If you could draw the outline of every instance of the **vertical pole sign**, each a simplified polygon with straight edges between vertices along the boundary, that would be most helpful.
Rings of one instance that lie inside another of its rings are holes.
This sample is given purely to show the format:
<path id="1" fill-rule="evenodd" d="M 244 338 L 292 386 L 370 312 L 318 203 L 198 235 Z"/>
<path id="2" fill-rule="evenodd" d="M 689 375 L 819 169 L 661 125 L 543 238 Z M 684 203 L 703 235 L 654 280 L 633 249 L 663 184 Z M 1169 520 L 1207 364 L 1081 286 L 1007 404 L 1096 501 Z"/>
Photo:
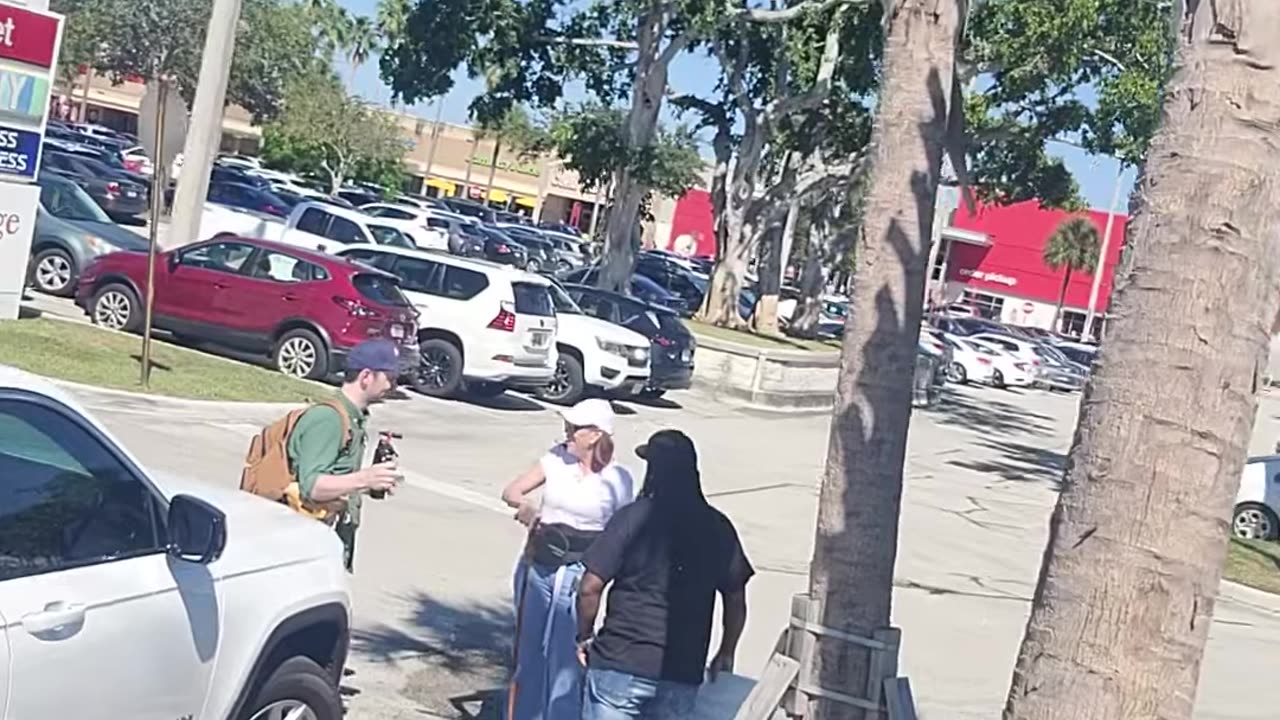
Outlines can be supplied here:
<path id="1" fill-rule="evenodd" d="M 24 288 L 40 190 L 35 183 L 49 110 L 50 90 L 54 80 L 64 21 L 61 15 L 0 2 L 0 320 L 17 318 Z"/>

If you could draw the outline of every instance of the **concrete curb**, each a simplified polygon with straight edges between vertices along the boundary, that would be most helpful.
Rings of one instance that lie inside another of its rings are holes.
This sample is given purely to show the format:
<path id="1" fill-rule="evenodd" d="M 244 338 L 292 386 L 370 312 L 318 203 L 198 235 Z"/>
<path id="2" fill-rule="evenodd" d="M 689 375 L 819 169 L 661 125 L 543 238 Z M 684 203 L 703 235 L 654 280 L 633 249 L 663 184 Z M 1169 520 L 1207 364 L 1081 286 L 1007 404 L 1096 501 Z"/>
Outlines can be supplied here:
<path id="1" fill-rule="evenodd" d="M 1227 599 L 1263 613 L 1280 616 L 1280 595 L 1270 593 L 1243 585 L 1229 580 L 1222 580 L 1221 585 L 1221 595 Z"/>
<path id="2" fill-rule="evenodd" d="M 275 411 L 286 412 L 304 403 L 233 401 L 223 401 L 181 398 L 94 386 L 45 376 L 41 376 L 58 386 L 78 395 L 97 396 L 108 399 L 121 399 L 159 406 L 207 411 L 215 410 L 254 411 Z M 318 400 L 324 393 L 317 393 Z"/>

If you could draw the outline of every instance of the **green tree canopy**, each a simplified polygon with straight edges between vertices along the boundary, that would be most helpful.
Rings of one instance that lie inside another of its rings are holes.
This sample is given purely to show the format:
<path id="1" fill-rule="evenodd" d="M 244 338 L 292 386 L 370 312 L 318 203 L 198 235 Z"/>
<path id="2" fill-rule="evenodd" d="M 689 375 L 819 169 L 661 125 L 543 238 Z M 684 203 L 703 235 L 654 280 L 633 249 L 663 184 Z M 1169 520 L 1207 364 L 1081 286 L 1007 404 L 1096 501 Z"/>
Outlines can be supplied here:
<path id="1" fill-rule="evenodd" d="M 194 96 L 212 0 L 150 0 L 142 4 L 125 0 L 52 0 L 50 9 L 67 15 L 66 33 L 70 41 L 64 54 L 64 74 L 69 64 L 85 64 L 119 82 L 135 76 L 147 81 L 161 77 L 172 77 L 189 103 Z M 277 114 L 286 88 L 294 79 L 328 62 L 318 57 L 313 20 L 306 7 L 282 0 L 244 0 L 226 101 L 240 105 L 261 121 Z"/>
<path id="2" fill-rule="evenodd" d="M 263 155 L 270 165 L 287 170 L 326 178 L 332 190 L 337 190 L 345 181 L 356 179 L 392 185 L 402 172 L 401 166 L 407 145 L 394 119 L 349 96 L 334 75 L 314 73 L 292 86 L 285 99 L 284 111 L 264 128 Z"/>
<path id="3" fill-rule="evenodd" d="M 1173 46 L 1168 3 L 1149 0 L 987 0 L 976 5 L 969 21 L 965 62 L 977 85 L 966 100 L 966 116 L 972 141 L 969 149 L 976 188 L 987 198 L 1007 203 L 1036 197 L 1047 205 L 1078 207 L 1078 185 L 1061 161 L 1045 152 L 1049 139 L 1071 140 L 1090 152 L 1117 156 L 1127 166 L 1141 165 L 1158 121 L 1162 90 L 1171 73 Z"/>
<path id="4" fill-rule="evenodd" d="M 698 183 L 705 164 L 698 153 L 696 139 L 692 130 L 683 127 L 661 132 L 655 144 L 641 148 L 631 148 L 626 144 L 622 128 L 625 117 L 624 111 L 595 104 L 587 104 L 559 114 L 552 121 L 549 134 L 550 147 L 565 161 L 565 166 L 577 172 L 585 188 L 595 189 L 607 184 L 620 166 L 627 165 L 633 167 L 646 186 L 664 195 L 677 197 Z"/>

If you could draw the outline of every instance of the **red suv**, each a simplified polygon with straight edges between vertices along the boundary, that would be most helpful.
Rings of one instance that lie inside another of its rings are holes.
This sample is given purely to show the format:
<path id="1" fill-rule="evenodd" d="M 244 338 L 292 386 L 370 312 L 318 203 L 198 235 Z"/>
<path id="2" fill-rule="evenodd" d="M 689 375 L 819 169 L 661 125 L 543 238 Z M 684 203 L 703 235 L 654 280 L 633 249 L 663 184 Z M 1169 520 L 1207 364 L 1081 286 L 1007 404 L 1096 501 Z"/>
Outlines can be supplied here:
<path id="1" fill-rule="evenodd" d="M 154 326 L 182 338 L 208 342 L 247 352 L 269 353 L 278 369 L 285 374 L 319 380 L 342 369 L 347 352 L 362 340 L 383 335 L 400 344 L 404 374 L 416 373 L 419 363 L 416 312 L 392 275 L 330 255 L 263 240 L 236 238 L 222 238 L 175 249 L 158 255 L 155 271 Z M 145 253 L 119 252 L 100 257 L 82 272 L 75 299 L 96 324 L 116 330 L 138 332 L 143 324 L 147 260 Z"/>

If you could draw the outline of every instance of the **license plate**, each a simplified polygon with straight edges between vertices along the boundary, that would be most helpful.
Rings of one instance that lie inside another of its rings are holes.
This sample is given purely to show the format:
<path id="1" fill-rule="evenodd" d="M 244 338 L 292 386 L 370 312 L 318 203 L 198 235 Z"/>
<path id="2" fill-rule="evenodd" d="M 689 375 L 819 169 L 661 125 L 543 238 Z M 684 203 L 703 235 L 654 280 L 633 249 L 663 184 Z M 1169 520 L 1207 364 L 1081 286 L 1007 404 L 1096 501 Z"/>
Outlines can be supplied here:
<path id="1" fill-rule="evenodd" d="M 125 196 L 131 198 L 136 198 L 138 194 L 134 191 L 126 191 Z"/>
<path id="2" fill-rule="evenodd" d="M 550 337 L 550 333 L 546 331 L 540 331 L 536 330 L 531 333 L 533 347 L 538 348 L 546 346 Z"/>
<path id="3" fill-rule="evenodd" d="M 401 339 L 405 337 L 405 330 L 403 326 L 399 325 L 392 325 L 390 328 L 390 337 L 397 339 Z"/>

